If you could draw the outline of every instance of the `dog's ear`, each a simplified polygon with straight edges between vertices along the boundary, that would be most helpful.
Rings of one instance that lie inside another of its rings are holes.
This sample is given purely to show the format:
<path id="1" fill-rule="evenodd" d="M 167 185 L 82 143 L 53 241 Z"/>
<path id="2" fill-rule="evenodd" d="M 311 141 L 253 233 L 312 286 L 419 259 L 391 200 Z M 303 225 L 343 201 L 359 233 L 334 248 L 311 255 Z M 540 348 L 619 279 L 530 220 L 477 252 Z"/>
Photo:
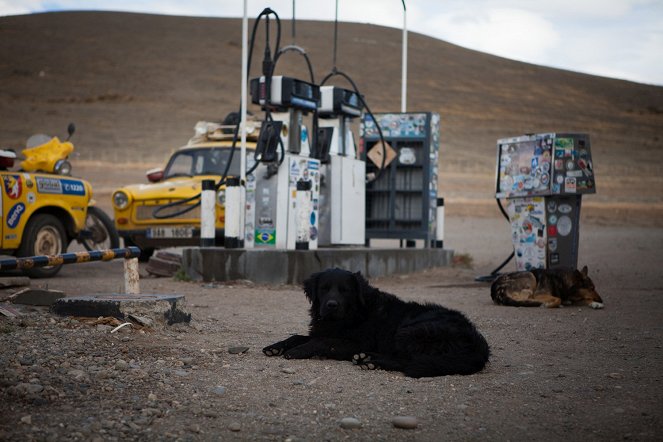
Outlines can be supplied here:
<path id="1" fill-rule="evenodd" d="M 369 286 L 368 282 L 363 276 L 360 271 L 353 274 L 355 279 L 357 287 L 357 295 L 360 303 L 363 307 L 366 302 L 365 296 L 367 295 L 367 290 Z"/>
<path id="2" fill-rule="evenodd" d="M 588 275 L 588 268 L 586 265 L 581 269 L 581 273 L 583 277 L 587 277 Z"/>
<path id="3" fill-rule="evenodd" d="M 318 295 L 317 291 L 318 281 L 320 273 L 312 273 L 303 283 L 303 288 L 306 296 L 308 300 L 312 303 L 317 300 Z"/>

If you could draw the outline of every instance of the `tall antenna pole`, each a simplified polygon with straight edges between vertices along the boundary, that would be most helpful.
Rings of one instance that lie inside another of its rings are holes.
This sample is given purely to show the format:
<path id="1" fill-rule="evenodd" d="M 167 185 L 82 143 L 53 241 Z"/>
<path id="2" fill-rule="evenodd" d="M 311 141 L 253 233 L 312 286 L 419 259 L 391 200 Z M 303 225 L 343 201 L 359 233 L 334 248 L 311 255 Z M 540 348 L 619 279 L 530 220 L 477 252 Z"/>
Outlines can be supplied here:
<path id="1" fill-rule="evenodd" d="M 406 105 L 407 93 L 407 28 L 406 7 L 405 2 L 406 1 L 402 0 L 403 8 L 403 24 L 402 47 L 402 77 L 401 100 L 401 112 L 406 112 L 407 104 Z"/>
<path id="2" fill-rule="evenodd" d="M 240 162 L 240 177 L 243 182 L 246 178 L 246 130 L 248 91 L 247 92 L 248 62 L 248 54 L 247 50 L 248 46 L 248 27 L 247 4 L 247 0 L 244 0 L 243 5 L 242 36 L 242 48 L 241 89 L 241 127 L 241 140 L 240 145 L 241 149 Z"/>
<path id="3" fill-rule="evenodd" d="M 295 45 L 295 40 L 296 32 L 295 25 L 296 27 L 295 12 L 295 0 L 293 0 L 292 3 L 292 44 Z"/>

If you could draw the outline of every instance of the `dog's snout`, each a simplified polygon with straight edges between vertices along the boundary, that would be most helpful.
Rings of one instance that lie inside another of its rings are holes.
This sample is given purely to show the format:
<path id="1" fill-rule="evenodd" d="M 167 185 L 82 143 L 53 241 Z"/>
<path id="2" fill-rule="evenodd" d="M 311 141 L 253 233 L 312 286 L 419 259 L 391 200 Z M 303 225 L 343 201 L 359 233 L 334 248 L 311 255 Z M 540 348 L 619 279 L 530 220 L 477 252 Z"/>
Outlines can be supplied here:
<path id="1" fill-rule="evenodd" d="M 326 304 L 326 307 L 331 310 L 335 310 L 337 309 L 339 305 L 338 301 L 331 299 L 333 300 L 328 300 Z"/>

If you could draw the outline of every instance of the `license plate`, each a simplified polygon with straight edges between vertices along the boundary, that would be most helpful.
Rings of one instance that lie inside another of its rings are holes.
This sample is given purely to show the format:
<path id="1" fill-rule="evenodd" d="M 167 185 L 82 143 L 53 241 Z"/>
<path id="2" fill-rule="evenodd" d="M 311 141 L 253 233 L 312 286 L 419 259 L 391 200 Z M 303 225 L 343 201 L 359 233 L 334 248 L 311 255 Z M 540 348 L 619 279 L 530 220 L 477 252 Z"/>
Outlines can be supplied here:
<path id="1" fill-rule="evenodd" d="M 153 228 L 147 228 L 147 237 L 152 239 L 163 238 L 189 238 L 193 237 L 193 227 L 157 227 Z"/>

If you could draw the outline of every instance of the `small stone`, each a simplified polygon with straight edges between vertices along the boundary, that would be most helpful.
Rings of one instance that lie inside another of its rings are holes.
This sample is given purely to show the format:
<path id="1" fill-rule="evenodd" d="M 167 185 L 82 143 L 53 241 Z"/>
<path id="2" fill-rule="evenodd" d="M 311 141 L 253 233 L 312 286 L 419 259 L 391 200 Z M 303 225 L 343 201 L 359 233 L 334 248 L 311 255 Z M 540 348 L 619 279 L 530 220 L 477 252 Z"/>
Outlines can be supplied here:
<path id="1" fill-rule="evenodd" d="M 346 429 L 356 429 L 361 427 L 362 426 L 361 422 L 357 419 L 353 417 L 346 417 L 341 419 L 340 423 L 340 427 Z"/>
<path id="2" fill-rule="evenodd" d="M 157 400 L 157 396 L 153 393 L 149 393 L 148 396 L 148 401 L 155 401 Z"/>
<path id="3" fill-rule="evenodd" d="M 228 353 L 233 354 L 239 354 L 246 353 L 249 349 L 249 347 L 241 346 L 237 346 L 235 347 L 231 347 L 228 349 Z"/>
<path id="4" fill-rule="evenodd" d="M 289 374 L 293 374 L 295 373 L 295 369 L 287 367 L 280 370 L 284 373 Z"/>
<path id="5" fill-rule="evenodd" d="M 121 359 L 120 359 L 115 362 L 115 368 L 119 370 L 125 370 L 128 368 L 128 364 L 125 360 Z"/>
<path id="6" fill-rule="evenodd" d="M 28 415 L 21 417 L 20 422 L 24 424 L 30 425 L 32 424 L 32 420 L 31 415 Z"/>
<path id="7" fill-rule="evenodd" d="M 616 372 L 612 373 L 607 374 L 607 378 L 608 377 L 612 379 L 623 379 L 624 376 L 620 373 Z"/>
<path id="8" fill-rule="evenodd" d="M 224 395 L 226 391 L 226 388 L 223 386 L 217 386 L 212 389 L 212 393 L 213 393 L 220 396 L 220 395 Z"/>
<path id="9" fill-rule="evenodd" d="M 392 419 L 392 423 L 396 428 L 405 429 L 415 429 L 418 425 L 418 421 L 416 417 L 410 416 L 397 416 Z"/>
<path id="10" fill-rule="evenodd" d="M 241 426 L 239 422 L 234 421 L 229 424 L 228 427 L 229 430 L 234 432 L 238 432 L 241 430 Z"/>

